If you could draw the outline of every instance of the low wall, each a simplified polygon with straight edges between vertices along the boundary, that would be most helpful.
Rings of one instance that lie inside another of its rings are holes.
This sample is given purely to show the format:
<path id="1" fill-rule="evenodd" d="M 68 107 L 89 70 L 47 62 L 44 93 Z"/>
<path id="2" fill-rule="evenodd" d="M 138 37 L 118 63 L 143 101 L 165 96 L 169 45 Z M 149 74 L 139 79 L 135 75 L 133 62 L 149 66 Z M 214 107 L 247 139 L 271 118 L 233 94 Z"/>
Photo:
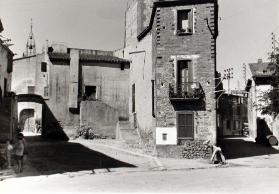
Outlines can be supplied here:
<path id="1" fill-rule="evenodd" d="M 115 138 L 116 134 L 116 127 L 119 119 L 119 115 L 117 110 L 99 101 L 82 101 L 80 107 L 81 107 L 80 112 L 80 124 L 81 126 L 85 125 L 92 127 L 95 132 L 99 134 L 104 136 L 108 136 L 112 138 Z"/>
<path id="2" fill-rule="evenodd" d="M 157 145 L 156 148 L 158 155 L 158 157 L 169 158 L 176 158 L 195 159 L 209 159 L 211 156 L 212 152 L 211 148 L 206 145 L 203 144 L 203 141 L 187 141 L 183 143 L 185 144 L 183 145 Z"/>

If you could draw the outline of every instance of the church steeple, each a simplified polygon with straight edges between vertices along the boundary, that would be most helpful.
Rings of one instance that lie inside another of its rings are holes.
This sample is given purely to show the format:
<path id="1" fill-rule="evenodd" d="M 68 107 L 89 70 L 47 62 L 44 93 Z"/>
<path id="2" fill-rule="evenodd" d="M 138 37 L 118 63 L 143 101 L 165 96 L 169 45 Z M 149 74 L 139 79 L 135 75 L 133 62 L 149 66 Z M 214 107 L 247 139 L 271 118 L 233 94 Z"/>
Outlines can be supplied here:
<path id="1" fill-rule="evenodd" d="M 27 40 L 26 47 L 26 52 L 25 50 L 24 56 L 31 56 L 36 54 L 36 47 L 33 31 L 33 23 L 31 18 L 31 26 L 30 24 L 31 29 Z"/>

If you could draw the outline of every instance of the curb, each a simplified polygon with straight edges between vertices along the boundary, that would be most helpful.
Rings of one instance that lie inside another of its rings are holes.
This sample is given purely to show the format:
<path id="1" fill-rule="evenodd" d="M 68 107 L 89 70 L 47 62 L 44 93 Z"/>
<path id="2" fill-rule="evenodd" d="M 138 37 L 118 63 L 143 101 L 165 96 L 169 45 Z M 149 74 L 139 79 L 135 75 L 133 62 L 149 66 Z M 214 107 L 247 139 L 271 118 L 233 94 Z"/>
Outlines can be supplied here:
<path id="1" fill-rule="evenodd" d="M 166 166 L 165 168 L 159 160 L 158 157 L 156 157 L 144 154 L 138 153 L 131 151 L 126 150 L 121 148 L 111 147 L 113 146 L 104 145 L 96 143 L 93 143 L 93 145 L 96 145 L 101 147 L 105 147 L 111 149 L 117 150 L 123 152 L 133 155 L 141 157 L 144 157 L 152 160 L 152 162 L 153 160 L 156 166 L 155 168 L 163 170 L 166 170 Z"/>

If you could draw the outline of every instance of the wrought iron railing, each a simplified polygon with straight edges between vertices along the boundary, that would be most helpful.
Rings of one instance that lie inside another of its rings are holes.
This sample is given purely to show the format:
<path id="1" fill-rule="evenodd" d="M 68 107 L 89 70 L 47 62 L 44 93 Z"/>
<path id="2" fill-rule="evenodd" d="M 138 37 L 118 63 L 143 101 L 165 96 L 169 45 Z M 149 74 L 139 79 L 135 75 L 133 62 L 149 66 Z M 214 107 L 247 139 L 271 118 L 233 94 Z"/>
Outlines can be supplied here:
<path id="1" fill-rule="evenodd" d="M 200 83 L 198 82 L 185 82 L 183 83 L 170 84 L 169 87 L 169 95 L 170 99 L 176 100 L 175 99 L 179 100 L 183 100 L 183 99 L 187 100 L 187 99 L 191 100 L 191 99 L 195 100 L 202 99 L 205 95 Z"/>

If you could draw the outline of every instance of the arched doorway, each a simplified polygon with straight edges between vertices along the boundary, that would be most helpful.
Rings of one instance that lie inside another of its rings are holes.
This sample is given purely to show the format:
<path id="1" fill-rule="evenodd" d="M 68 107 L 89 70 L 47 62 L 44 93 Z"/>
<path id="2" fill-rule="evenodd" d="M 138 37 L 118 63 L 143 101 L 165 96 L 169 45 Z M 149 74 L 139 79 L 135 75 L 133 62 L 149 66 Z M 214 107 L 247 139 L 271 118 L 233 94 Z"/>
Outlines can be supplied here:
<path id="1" fill-rule="evenodd" d="M 35 115 L 35 110 L 33 109 L 25 109 L 21 111 L 19 115 L 19 128 L 25 133 L 36 133 Z"/>

